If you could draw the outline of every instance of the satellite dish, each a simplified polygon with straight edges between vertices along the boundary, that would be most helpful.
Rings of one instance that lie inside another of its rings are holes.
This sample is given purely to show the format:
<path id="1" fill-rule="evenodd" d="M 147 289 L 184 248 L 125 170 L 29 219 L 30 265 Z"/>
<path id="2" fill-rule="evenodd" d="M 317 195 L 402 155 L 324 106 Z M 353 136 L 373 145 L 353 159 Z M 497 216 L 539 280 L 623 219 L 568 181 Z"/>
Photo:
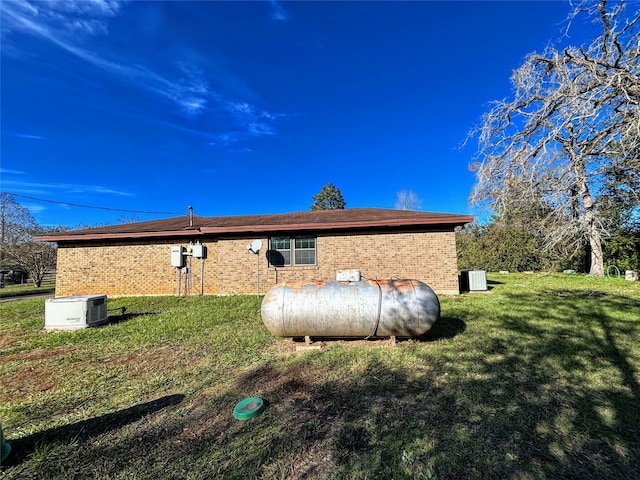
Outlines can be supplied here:
<path id="1" fill-rule="evenodd" d="M 257 255 L 262 247 L 262 241 L 259 239 L 252 241 L 247 247 L 248 250 Z"/>

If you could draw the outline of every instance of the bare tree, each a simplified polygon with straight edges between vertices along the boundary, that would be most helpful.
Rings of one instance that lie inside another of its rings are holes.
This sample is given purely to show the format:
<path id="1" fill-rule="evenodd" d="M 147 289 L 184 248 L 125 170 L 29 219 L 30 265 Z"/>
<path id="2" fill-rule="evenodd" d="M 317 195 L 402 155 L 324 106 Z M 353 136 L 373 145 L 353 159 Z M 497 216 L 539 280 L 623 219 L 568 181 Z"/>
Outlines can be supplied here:
<path id="1" fill-rule="evenodd" d="M 36 287 L 40 287 L 45 274 L 55 267 L 57 250 L 52 244 L 33 242 L 33 236 L 38 234 L 45 233 L 45 229 L 39 227 L 29 210 L 15 201 L 13 195 L 1 192 L 0 197 L 0 264 L 2 269 L 12 269 L 18 267 L 24 269 Z"/>
<path id="2" fill-rule="evenodd" d="M 116 219 L 116 223 L 119 224 L 127 224 L 141 222 L 141 218 L 135 215 L 131 215 L 123 214 Z"/>
<path id="3" fill-rule="evenodd" d="M 479 161 L 472 165 L 478 177 L 471 199 L 473 203 L 487 203 L 498 213 L 534 204 L 543 204 L 537 225 L 545 236 L 547 248 L 551 248 L 561 243 L 578 245 L 585 240 L 589 245 L 591 257 L 590 274 L 597 276 L 605 275 L 601 241 L 608 233 L 603 217 L 596 207 L 596 199 L 613 162 L 628 165 L 638 154 L 640 142 L 640 41 L 638 12 L 625 18 L 626 2 L 601 1 L 581 3 L 570 16 L 571 20 L 585 13 L 593 16 L 602 29 L 600 33 L 587 47 L 569 47 L 560 51 L 548 47 L 543 54 L 532 53 L 512 75 L 514 89 L 513 98 L 495 102 L 480 126 L 473 133 L 479 136 Z M 628 185 L 637 185 L 637 179 L 621 178 Z"/>
<path id="4" fill-rule="evenodd" d="M 0 241 L 2 245 L 8 245 L 15 244 L 30 238 L 30 230 L 37 227 L 37 223 L 27 208 L 15 201 L 14 196 L 8 193 L 2 192 L 0 195 Z"/>
<path id="5" fill-rule="evenodd" d="M 403 188 L 396 193 L 395 209 L 400 210 L 419 210 L 422 206 L 422 200 L 417 193 L 411 190 L 406 191 Z"/>
<path id="6" fill-rule="evenodd" d="M 0 195 L 0 268 L 6 268 L 5 263 L 10 260 L 7 254 L 7 250 L 13 246 L 31 240 L 31 232 L 37 227 L 37 223 L 27 208 L 16 202 L 13 195 L 2 192 Z"/>
<path id="7" fill-rule="evenodd" d="M 56 266 L 57 251 L 53 244 L 30 241 L 7 247 L 7 257 L 17 265 L 25 270 L 36 287 L 40 287 L 45 275 Z"/>

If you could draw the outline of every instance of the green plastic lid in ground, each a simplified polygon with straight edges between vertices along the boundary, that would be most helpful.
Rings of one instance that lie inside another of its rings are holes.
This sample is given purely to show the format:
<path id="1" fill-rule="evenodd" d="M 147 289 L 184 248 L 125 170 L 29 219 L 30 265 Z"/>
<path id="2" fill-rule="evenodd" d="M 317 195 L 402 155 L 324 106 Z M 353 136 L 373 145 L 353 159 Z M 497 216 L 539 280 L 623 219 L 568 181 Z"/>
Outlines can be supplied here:
<path id="1" fill-rule="evenodd" d="M 261 398 L 255 397 L 249 397 L 239 402 L 235 407 L 233 411 L 233 415 L 236 419 L 243 420 L 253 418 L 260 414 L 265 408 L 264 402 Z"/>

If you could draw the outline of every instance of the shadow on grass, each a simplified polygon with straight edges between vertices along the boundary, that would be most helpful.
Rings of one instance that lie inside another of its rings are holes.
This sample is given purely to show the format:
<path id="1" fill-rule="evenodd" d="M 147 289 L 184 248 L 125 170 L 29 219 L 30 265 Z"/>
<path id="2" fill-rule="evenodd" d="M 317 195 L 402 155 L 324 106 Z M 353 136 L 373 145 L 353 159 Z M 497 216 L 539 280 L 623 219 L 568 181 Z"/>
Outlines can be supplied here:
<path id="1" fill-rule="evenodd" d="M 440 375 L 423 375 L 386 367 L 377 357 L 368 362 L 360 377 L 317 382 L 302 370 L 272 371 L 268 368 L 252 371 L 239 381 L 239 389 L 249 391 L 258 384 L 273 385 L 265 394 L 272 398 L 274 420 L 258 419 L 256 429 L 275 423 L 284 425 L 271 438 L 270 448 L 275 452 L 288 452 L 272 459 L 273 473 L 290 472 L 292 478 L 365 478 L 516 478 L 635 478 L 640 468 L 640 392 L 637 367 L 630 359 L 629 349 L 640 333 L 640 323 L 624 321 L 624 315 L 640 311 L 640 300 L 629 297 L 576 291 L 559 303 L 556 293 L 509 295 L 509 309 L 484 313 L 483 317 L 501 327 L 501 335 L 478 340 L 480 348 L 461 357 L 442 355 L 439 359 L 419 348 L 414 355 L 433 367 Z M 249 452 L 244 459 L 246 468 L 258 469 L 265 461 Z M 444 333 L 458 322 L 442 323 Z M 321 445 L 324 457 L 312 457 Z M 326 462 L 334 465 L 328 474 Z M 623 345 L 629 335 L 632 341 Z"/>
<path id="2" fill-rule="evenodd" d="M 247 449 L 238 469 L 271 478 L 283 475 L 288 478 L 579 478 L 632 479 L 640 469 L 640 394 L 637 351 L 632 349 L 640 333 L 640 322 L 632 316 L 640 310 L 640 299 L 618 295 L 576 291 L 558 298 L 557 292 L 508 295 L 507 308 L 482 311 L 481 321 L 490 322 L 497 328 L 460 355 L 417 348 L 412 351 L 415 359 L 424 361 L 426 371 L 394 368 L 382 362 L 383 354 L 373 352 L 358 376 L 336 378 L 328 372 L 306 372 L 315 359 L 323 366 L 323 354 L 311 354 L 296 366 L 285 369 L 266 366 L 248 372 L 236 383 L 240 392 L 250 392 L 260 388 L 272 407 L 246 429 L 254 434 L 268 432 L 269 455 L 266 459 L 264 449 Z M 453 318 L 431 333 L 445 337 L 448 330 L 455 335 L 466 323 Z M 251 434 L 229 439 L 232 450 L 251 439 Z M 361 362 L 363 353 L 345 356 L 344 363 Z M 242 478 L 232 470 L 224 468 L 225 478 Z"/>
<path id="3" fill-rule="evenodd" d="M 465 478 L 470 479 L 633 479 L 640 469 L 640 390 L 638 378 L 640 324 L 635 313 L 640 311 L 640 299 L 615 294 L 591 295 L 577 292 L 537 292 L 508 294 L 447 317 L 428 334 L 442 341 L 427 349 L 419 345 L 398 349 L 333 348 L 286 359 L 265 359 L 252 368 L 229 372 L 229 382 L 194 397 L 181 415 L 177 410 L 155 411 L 133 425 L 117 424 L 107 443 L 94 438 L 81 442 L 75 457 L 46 465 L 48 478 L 63 478 L 71 471 L 79 478 L 223 478 L 354 479 L 358 478 L 431 479 Z M 268 408 L 255 419 L 237 422 L 231 415 L 234 404 L 246 396 L 264 397 Z M 80 435 L 77 429 L 65 435 Z M 42 463 L 32 471 L 42 472 Z M 19 471 L 7 472 L 20 478 Z M 469 305 L 461 302 L 460 312 Z"/>
<path id="4" fill-rule="evenodd" d="M 467 327 L 466 323 L 461 319 L 444 316 L 439 318 L 432 328 L 422 336 L 417 339 L 419 340 L 429 342 L 441 340 L 451 339 L 464 332 Z"/>
<path id="5" fill-rule="evenodd" d="M 126 307 L 122 307 L 114 310 L 121 310 L 121 314 L 108 314 L 108 321 L 103 324 L 103 326 L 117 324 L 125 322 L 137 317 L 144 316 L 150 316 L 159 315 L 159 312 L 152 312 L 126 313 Z"/>
<path id="6" fill-rule="evenodd" d="M 465 331 L 466 327 L 466 323 L 458 318 L 446 317 L 440 317 L 429 331 L 422 335 L 414 337 L 397 337 L 397 341 L 401 343 L 410 341 L 415 343 L 430 342 L 451 339 Z M 349 342 L 359 342 L 363 340 L 369 340 L 373 343 L 384 344 L 389 340 L 389 337 L 370 337 L 365 338 L 359 337 L 331 337 L 313 336 L 311 342 L 324 342 L 330 345 L 332 341 Z M 292 341 L 296 343 L 305 343 L 305 337 L 292 337 Z"/>
<path id="7" fill-rule="evenodd" d="M 0 290 L 0 299 L 2 300 L 28 298 L 33 298 L 42 296 L 53 295 L 55 292 L 55 287 L 40 287 L 42 288 L 27 290 L 28 291 L 12 290 L 6 291 Z"/>
<path id="8" fill-rule="evenodd" d="M 144 417 L 155 413 L 170 406 L 177 405 L 183 401 L 185 395 L 170 395 L 106 415 L 67 425 L 43 431 L 33 435 L 10 441 L 12 448 L 11 454 L 3 463 L 3 467 L 10 467 L 18 465 L 27 459 L 44 445 L 60 442 L 74 442 L 83 443 L 93 438 L 121 428 L 126 425 L 137 421 Z"/>

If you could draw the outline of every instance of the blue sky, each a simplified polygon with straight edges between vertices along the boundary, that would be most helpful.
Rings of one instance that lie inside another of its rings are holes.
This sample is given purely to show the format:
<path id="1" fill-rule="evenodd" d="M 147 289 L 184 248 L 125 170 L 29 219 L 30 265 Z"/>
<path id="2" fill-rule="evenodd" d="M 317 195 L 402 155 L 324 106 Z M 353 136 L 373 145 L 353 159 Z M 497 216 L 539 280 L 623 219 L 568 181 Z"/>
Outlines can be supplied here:
<path id="1" fill-rule="evenodd" d="M 393 208 L 398 190 L 412 190 L 420 196 L 422 211 L 474 213 L 467 200 L 475 178 L 468 168 L 476 147 L 458 148 L 492 100 L 510 96 L 510 74 L 531 51 L 540 51 L 561 37 L 569 7 L 567 2 L 146 2 L 77 1 L 37 2 L 2 0 L 1 143 L 2 190 L 24 196 L 15 198 L 43 225 L 100 225 L 127 219 L 151 220 L 165 215 L 82 208 L 70 204 L 152 212 L 186 213 L 191 204 L 196 215 L 211 216 L 293 212 L 309 209 L 313 197 L 328 181 L 340 188 L 349 208 L 366 207 Z M 590 26 L 576 23 L 565 43 L 580 44 L 589 34 Z"/>

